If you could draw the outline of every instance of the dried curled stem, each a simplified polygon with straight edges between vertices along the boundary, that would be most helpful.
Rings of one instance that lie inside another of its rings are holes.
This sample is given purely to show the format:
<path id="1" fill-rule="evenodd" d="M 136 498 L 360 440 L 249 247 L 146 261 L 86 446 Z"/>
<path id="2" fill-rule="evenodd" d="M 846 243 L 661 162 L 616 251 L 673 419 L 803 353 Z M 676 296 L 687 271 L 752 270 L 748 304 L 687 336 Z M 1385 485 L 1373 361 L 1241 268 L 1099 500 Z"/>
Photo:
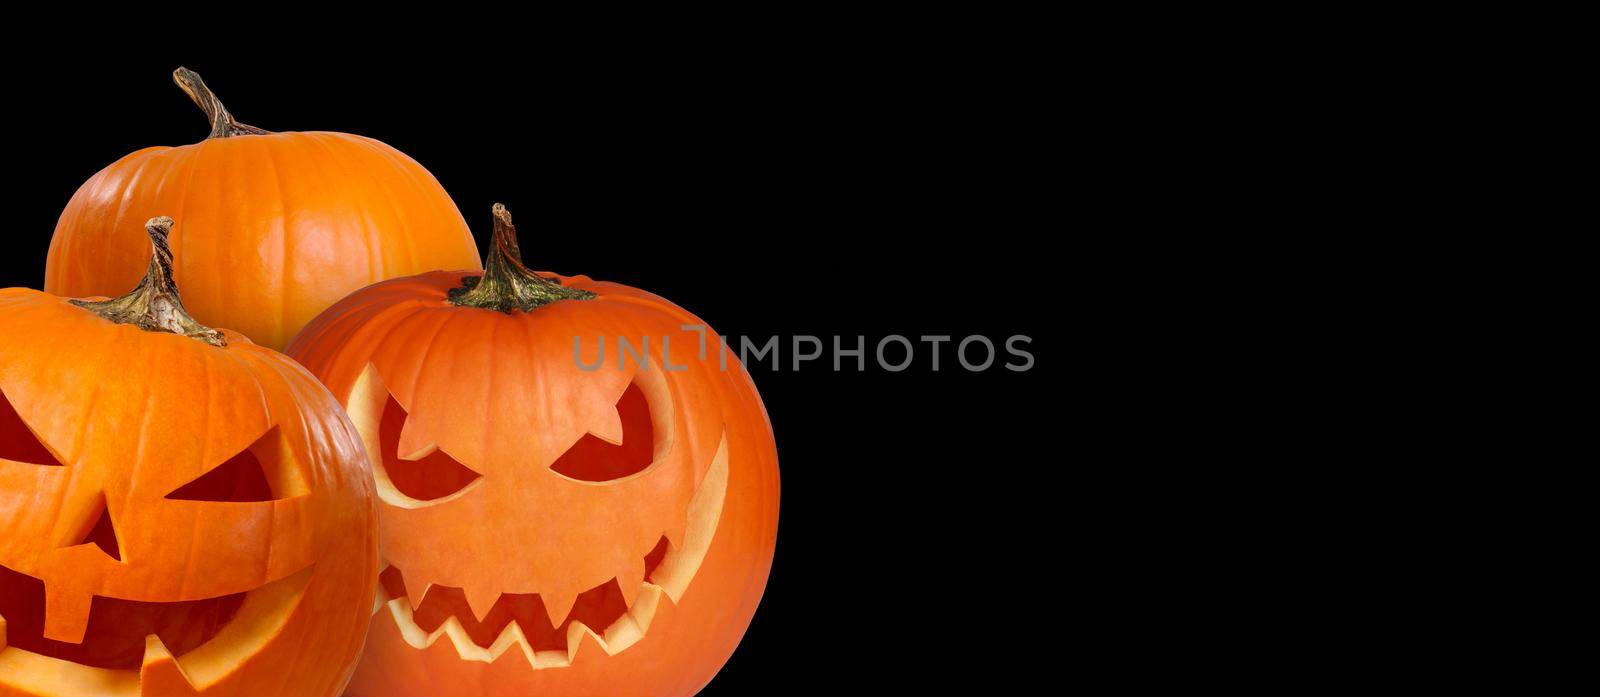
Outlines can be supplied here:
<path id="1" fill-rule="evenodd" d="M 510 214 L 503 204 L 493 205 L 494 225 L 493 236 L 483 276 L 463 277 L 461 286 L 448 292 L 450 302 L 458 306 L 484 308 L 509 313 L 516 308 L 526 312 L 541 306 L 563 300 L 588 300 L 597 297 L 593 292 L 565 287 L 557 280 L 540 276 L 523 265 L 515 228 Z"/>
<path id="2" fill-rule="evenodd" d="M 120 297 L 102 301 L 71 300 L 72 304 L 82 307 L 116 323 L 134 325 L 146 331 L 171 333 L 190 337 L 214 346 L 226 346 L 226 338 L 218 331 L 201 325 L 190 316 L 183 306 L 173 274 L 173 256 L 167 239 L 175 222 L 171 218 L 163 216 L 150 219 L 145 226 L 152 243 L 153 251 L 145 276 L 133 290 Z"/>
<path id="3" fill-rule="evenodd" d="M 184 67 L 178 67 L 173 74 L 173 80 L 204 112 L 211 123 L 212 130 L 208 138 L 224 138 L 242 135 L 266 135 L 268 131 L 236 121 L 217 96 L 208 88 L 199 74 Z"/>

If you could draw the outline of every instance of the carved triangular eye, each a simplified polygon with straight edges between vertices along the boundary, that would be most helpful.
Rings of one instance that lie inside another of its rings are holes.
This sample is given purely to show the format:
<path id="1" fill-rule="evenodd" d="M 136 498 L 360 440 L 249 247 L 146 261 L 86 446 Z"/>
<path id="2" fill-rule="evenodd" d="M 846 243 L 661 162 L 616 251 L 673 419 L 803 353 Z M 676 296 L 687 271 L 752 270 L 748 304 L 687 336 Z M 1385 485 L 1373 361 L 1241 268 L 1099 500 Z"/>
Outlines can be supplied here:
<path id="1" fill-rule="evenodd" d="M 268 501 L 289 498 L 307 493 L 307 488 L 296 464 L 286 456 L 278 428 L 274 427 L 249 447 L 169 494 L 164 498 L 178 500 L 242 503 Z"/>
<path id="2" fill-rule="evenodd" d="M 62 464 L 38 438 L 17 413 L 3 391 L 0 391 L 0 459 L 46 466 L 61 466 Z"/>
<path id="3" fill-rule="evenodd" d="M 565 476 L 582 481 L 601 482 L 616 480 L 643 471 L 652 463 L 654 452 L 653 424 L 648 402 L 642 389 L 636 384 L 630 384 L 616 405 L 622 425 L 622 440 L 620 444 L 612 444 L 588 432 L 552 465 L 551 469 Z"/>
<path id="4" fill-rule="evenodd" d="M 387 401 L 380 426 L 381 472 L 377 473 L 402 494 L 418 501 L 431 502 L 446 498 L 461 491 L 481 478 L 481 474 L 456 461 L 442 450 L 432 445 L 407 454 L 399 451 L 409 416 L 398 402 L 391 396 Z"/>

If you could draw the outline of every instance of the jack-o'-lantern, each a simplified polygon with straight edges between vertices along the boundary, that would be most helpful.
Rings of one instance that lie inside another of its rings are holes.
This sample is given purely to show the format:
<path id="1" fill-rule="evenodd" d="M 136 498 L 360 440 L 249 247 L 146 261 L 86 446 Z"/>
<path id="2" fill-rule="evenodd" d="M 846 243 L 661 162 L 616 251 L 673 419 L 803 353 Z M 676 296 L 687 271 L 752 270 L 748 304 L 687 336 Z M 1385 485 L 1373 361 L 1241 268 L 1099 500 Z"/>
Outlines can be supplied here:
<path id="1" fill-rule="evenodd" d="M 641 697 L 690 695 L 708 683 L 735 649 L 755 612 L 770 570 L 776 536 L 779 483 L 773 432 L 749 375 L 695 316 L 657 296 L 619 284 L 531 272 L 523 266 L 509 212 L 497 204 L 492 247 L 483 275 L 443 272 L 387 281 L 354 293 L 314 320 L 291 345 L 289 353 L 322 379 L 345 405 L 367 445 L 380 497 L 381 603 L 349 694 L 362 697 L 531 694 Z"/>
<path id="2" fill-rule="evenodd" d="M 188 316 L 172 281 L 167 218 L 147 224 L 156 251 L 135 291 L 114 299 L 71 300 L 20 287 L 0 290 L 0 478 L 0 695 L 49 697 L 202 695 L 299 697 L 338 695 L 350 677 L 370 619 L 377 569 L 376 501 L 360 438 L 332 396 L 297 364 L 233 331 L 208 329 Z"/>
<path id="3" fill-rule="evenodd" d="M 176 278 L 187 291 L 190 309 L 198 322 L 238 330 L 258 344 L 280 351 L 305 323 L 350 292 L 377 281 L 440 269 L 479 268 L 479 257 L 470 232 L 457 207 L 433 175 L 407 155 L 379 141 L 358 135 L 333 132 L 270 132 L 238 122 L 197 73 L 180 67 L 172 78 L 200 107 L 212 123 L 209 137 L 198 143 L 174 147 L 149 147 L 128 154 L 94 175 L 79 188 L 62 212 L 48 253 L 44 291 L 63 296 L 114 295 L 132 286 L 144 270 L 147 244 L 134 222 L 170 212 L 182 219 L 171 241 L 177 257 Z"/>

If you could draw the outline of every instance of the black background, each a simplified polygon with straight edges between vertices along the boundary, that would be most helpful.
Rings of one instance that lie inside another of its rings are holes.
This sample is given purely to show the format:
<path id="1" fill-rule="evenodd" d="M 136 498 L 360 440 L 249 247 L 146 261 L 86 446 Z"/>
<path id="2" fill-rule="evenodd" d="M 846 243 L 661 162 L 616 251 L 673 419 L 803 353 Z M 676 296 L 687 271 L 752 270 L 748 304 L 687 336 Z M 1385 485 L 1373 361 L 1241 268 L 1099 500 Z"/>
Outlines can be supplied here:
<path id="1" fill-rule="evenodd" d="M 1068 307 L 1096 300 L 1073 289 L 1059 206 L 1065 206 L 1066 122 L 1051 110 L 1063 87 L 1040 79 L 1021 49 L 986 47 L 982 55 L 952 44 L 940 50 L 836 50 L 824 45 L 782 55 L 681 50 L 617 60 L 586 54 L 548 60 L 470 51 L 403 58 L 390 53 L 296 61 L 132 49 L 89 70 L 33 69 L 10 74 L 8 90 L 30 96 L 31 108 L 7 110 L 8 132 L 32 146 L 13 153 L 4 270 L 0 286 L 41 287 L 46 250 L 57 216 L 77 186 L 101 167 L 142 146 L 194 143 L 208 132 L 202 114 L 169 79 L 177 64 L 198 70 L 240 120 L 270 130 L 335 130 L 376 137 L 421 161 L 451 193 L 483 245 L 492 202 L 503 202 L 515 213 L 530 266 L 636 285 L 678 302 L 725 335 L 782 339 L 783 371 L 753 370 L 776 432 L 784 485 L 779 543 L 768 593 L 740 649 L 704 695 L 767 694 L 777 684 L 796 690 L 953 688 L 979 678 L 992 691 L 1065 629 L 1066 585 L 1058 567 L 1075 553 L 1046 523 L 1065 516 L 1068 496 L 1051 494 L 1047 478 L 1066 466 L 1068 392 L 1045 379 L 1061 369 L 1060 328 L 1076 320 Z M 1020 374 L 996 365 L 982 374 L 961 370 L 947 344 L 936 373 L 923 343 L 910 370 L 893 374 L 875 366 L 835 373 L 828 359 L 789 367 L 789 336 L 866 336 L 869 348 L 886 335 L 1031 336 L 1035 368 Z"/>

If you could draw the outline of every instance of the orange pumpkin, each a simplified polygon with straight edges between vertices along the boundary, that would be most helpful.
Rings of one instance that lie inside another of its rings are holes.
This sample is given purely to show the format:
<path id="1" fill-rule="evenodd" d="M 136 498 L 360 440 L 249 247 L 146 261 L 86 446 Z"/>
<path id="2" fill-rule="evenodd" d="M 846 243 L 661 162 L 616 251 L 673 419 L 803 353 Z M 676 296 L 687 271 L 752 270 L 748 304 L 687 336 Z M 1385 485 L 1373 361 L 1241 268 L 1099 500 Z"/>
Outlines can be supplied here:
<path id="1" fill-rule="evenodd" d="M 260 344 L 280 351 L 305 323 L 346 294 L 377 281 L 438 269 L 479 268 L 479 258 L 468 227 L 450 197 L 426 169 L 389 145 L 362 136 L 330 132 L 271 133 L 236 122 L 196 73 L 179 67 L 173 78 L 211 118 L 211 137 L 195 145 L 146 148 L 127 155 L 90 178 L 69 201 L 58 222 L 47 259 L 45 291 L 67 297 L 117 294 L 136 283 L 144 268 L 148 245 L 131 224 L 171 210 L 184 222 L 171 241 L 178 260 L 176 278 L 190 294 L 190 309 L 199 322 L 236 329 Z"/>
<path id="2" fill-rule="evenodd" d="M 774 552 L 780 482 L 772 430 L 751 379 L 725 349 L 702 350 L 684 325 L 700 323 L 694 316 L 658 296 L 617 284 L 529 272 L 522 264 L 509 214 L 496 205 L 494 244 L 483 276 L 444 271 L 380 283 L 349 296 L 308 325 L 289 350 L 342 400 L 366 443 L 378 484 L 384 573 L 367 649 L 349 691 L 361 697 L 532 694 L 641 697 L 690 695 L 705 685 L 735 650 L 761 598 Z M 590 371 L 579 366 L 574 340 L 586 342 L 586 362 L 594 363 L 600 336 L 609 344 L 624 336 L 634 351 Z"/>
<path id="3" fill-rule="evenodd" d="M 296 363 L 230 330 L 211 330 L 190 319 L 176 293 L 166 239 L 170 219 L 150 220 L 148 231 L 157 251 L 136 290 L 114 300 L 80 301 L 13 287 L 0 294 L 0 458 L 0 695 L 81 697 L 134 695 L 323 696 L 338 694 L 349 679 L 369 622 L 377 576 L 376 500 L 358 435 L 331 395 Z"/>

